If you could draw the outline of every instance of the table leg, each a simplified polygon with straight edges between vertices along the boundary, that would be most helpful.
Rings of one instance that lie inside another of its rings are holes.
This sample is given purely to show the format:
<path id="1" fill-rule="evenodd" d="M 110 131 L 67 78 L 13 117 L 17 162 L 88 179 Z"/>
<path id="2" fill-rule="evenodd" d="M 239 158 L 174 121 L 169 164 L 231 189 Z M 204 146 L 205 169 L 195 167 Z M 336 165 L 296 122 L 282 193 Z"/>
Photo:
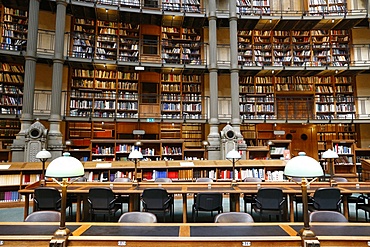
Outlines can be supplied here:
<path id="1" fill-rule="evenodd" d="M 289 211 L 290 218 L 290 222 L 294 222 L 295 221 L 294 216 L 294 203 L 293 196 L 295 195 L 291 194 L 288 194 L 289 205 L 289 209 L 290 213 Z"/>
<path id="2" fill-rule="evenodd" d="M 129 210 L 130 212 L 135 211 L 140 211 L 140 194 L 130 194 L 129 197 Z"/>
<path id="3" fill-rule="evenodd" d="M 343 196 L 343 211 L 344 211 L 343 213 L 347 220 L 348 220 L 349 216 L 349 212 L 348 201 L 348 196 L 349 195 L 345 194 Z"/>
<path id="4" fill-rule="evenodd" d="M 238 193 L 233 193 L 229 194 L 229 200 L 230 208 L 230 212 L 240 212 L 240 194 Z"/>
<path id="5" fill-rule="evenodd" d="M 187 223 L 187 193 L 182 193 L 183 205 L 183 217 L 182 221 L 183 223 Z"/>
<path id="6" fill-rule="evenodd" d="M 29 200 L 30 194 L 25 194 L 24 214 L 24 220 L 29 214 Z"/>
<path id="7" fill-rule="evenodd" d="M 77 200 L 76 215 L 76 222 L 80 222 L 81 218 L 81 195 L 78 194 L 77 196 Z"/>

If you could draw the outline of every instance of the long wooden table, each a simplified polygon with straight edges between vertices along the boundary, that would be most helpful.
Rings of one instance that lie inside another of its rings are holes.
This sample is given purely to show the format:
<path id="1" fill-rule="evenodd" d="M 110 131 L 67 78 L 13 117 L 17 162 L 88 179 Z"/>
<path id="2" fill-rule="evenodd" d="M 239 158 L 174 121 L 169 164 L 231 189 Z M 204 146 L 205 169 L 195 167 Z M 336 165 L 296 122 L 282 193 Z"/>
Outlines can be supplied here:
<path id="1" fill-rule="evenodd" d="M 190 246 L 201 246 L 208 247 L 217 245 L 222 246 L 235 246 L 272 247 L 301 246 L 301 239 L 296 233 L 303 227 L 302 223 L 235 223 L 231 224 L 219 223 L 153 223 L 149 224 L 131 223 L 85 223 L 67 223 L 67 227 L 72 233 L 68 240 L 68 246 L 151 246 L 157 246 L 161 245 L 181 247 Z M 3 246 L 48 246 L 54 232 L 59 228 L 57 223 L 44 222 L 40 223 L 28 222 L 1 222 L 0 227 L 0 241 Z M 370 225 L 365 223 L 312 223 L 311 228 L 316 234 L 321 246 L 347 247 L 352 246 L 367 246 L 370 239 Z"/>
<path id="2" fill-rule="evenodd" d="M 207 183 L 182 182 L 164 183 L 143 182 L 136 185 L 131 183 L 113 183 L 91 182 L 77 182 L 68 186 L 67 193 L 76 194 L 78 199 L 77 202 L 76 221 L 78 222 L 82 219 L 87 219 L 88 211 L 88 203 L 80 203 L 86 200 L 89 188 L 103 186 L 109 187 L 112 183 L 114 193 L 121 194 L 130 195 L 129 211 L 136 211 L 140 210 L 140 196 L 144 189 L 156 187 L 160 186 L 166 189 L 169 193 L 182 195 L 183 206 L 182 211 L 183 224 L 187 222 L 187 195 L 202 192 L 220 192 L 228 195 L 230 203 L 230 211 L 240 211 L 240 198 L 241 194 L 256 194 L 260 187 L 268 187 L 281 188 L 288 198 L 289 210 L 289 221 L 294 222 L 294 207 L 293 196 L 297 194 L 301 194 L 301 186 L 293 182 L 269 182 L 257 183 L 248 183 L 242 182 L 234 184 L 227 182 L 214 182 L 210 188 Z M 340 189 L 343 196 L 344 214 L 348 219 L 348 204 L 347 197 L 353 193 L 370 193 L 370 182 L 349 182 L 345 183 L 338 183 L 337 187 Z M 29 203 L 28 199 L 30 194 L 34 192 L 34 187 L 19 190 L 20 194 L 26 195 L 24 217 L 28 216 Z M 313 182 L 308 189 L 308 193 L 313 193 L 317 188 L 328 187 L 331 185 L 327 182 Z M 60 189 L 58 184 L 54 183 L 47 183 L 47 186 L 55 187 Z M 85 208 L 81 212 L 81 205 Z M 355 187 L 357 183 L 360 187 Z"/>

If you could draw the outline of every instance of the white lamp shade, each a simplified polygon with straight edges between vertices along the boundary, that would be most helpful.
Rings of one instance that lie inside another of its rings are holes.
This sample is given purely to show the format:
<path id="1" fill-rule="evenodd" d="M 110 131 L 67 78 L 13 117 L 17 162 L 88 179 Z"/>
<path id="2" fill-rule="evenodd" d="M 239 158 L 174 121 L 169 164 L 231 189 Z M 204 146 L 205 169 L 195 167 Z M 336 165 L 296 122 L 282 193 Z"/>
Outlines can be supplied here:
<path id="1" fill-rule="evenodd" d="M 137 150 L 135 150 L 131 152 L 128 157 L 130 159 L 142 159 L 143 157 L 142 153 L 139 151 Z"/>
<path id="2" fill-rule="evenodd" d="M 36 154 L 36 158 L 41 160 L 46 159 L 44 160 L 51 158 L 52 156 L 50 152 L 44 149 L 41 151 L 40 151 Z"/>
<path id="3" fill-rule="evenodd" d="M 241 156 L 239 152 L 234 149 L 230 151 L 226 154 L 226 159 L 232 160 L 233 159 L 241 159 Z"/>
<path id="4" fill-rule="evenodd" d="M 84 168 L 81 162 L 77 159 L 73 157 L 71 157 L 69 153 L 63 153 L 63 156 L 57 158 L 52 161 L 48 166 L 46 170 L 45 176 L 47 177 L 56 178 L 68 178 L 79 177 L 84 175 Z"/>
<path id="5" fill-rule="evenodd" d="M 330 149 L 329 149 L 323 153 L 322 156 L 323 159 L 337 158 L 339 157 L 337 153 L 334 151 Z"/>
<path id="6" fill-rule="evenodd" d="M 294 157 L 290 160 L 287 163 L 284 170 L 284 174 L 289 177 L 302 177 L 311 178 L 323 176 L 323 170 L 319 162 L 311 157 L 307 156 L 306 156 L 304 152 L 300 152 L 298 156 Z"/>

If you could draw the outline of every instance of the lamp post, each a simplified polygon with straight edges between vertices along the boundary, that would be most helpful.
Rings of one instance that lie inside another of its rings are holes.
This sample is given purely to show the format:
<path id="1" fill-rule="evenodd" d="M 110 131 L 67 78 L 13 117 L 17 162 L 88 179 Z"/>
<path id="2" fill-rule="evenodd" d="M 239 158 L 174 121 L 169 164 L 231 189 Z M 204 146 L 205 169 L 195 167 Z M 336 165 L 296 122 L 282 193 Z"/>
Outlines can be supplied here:
<path id="1" fill-rule="evenodd" d="M 141 152 L 137 150 L 133 150 L 129 155 L 128 158 L 132 160 L 133 160 L 134 164 L 135 164 L 134 177 L 133 182 L 136 183 L 137 183 L 137 166 L 138 160 L 143 158 L 143 156 Z"/>
<path id="2" fill-rule="evenodd" d="M 209 142 L 207 140 L 203 140 L 202 143 L 202 144 L 204 148 L 204 155 L 203 155 L 205 160 L 209 159 L 208 158 L 208 156 L 207 147 L 209 146 Z"/>
<path id="3" fill-rule="evenodd" d="M 234 149 L 230 151 L 226 154 L 226 159 L 230 160 L 232 162 L 233 166 L 233 174 L 232 183 L 235 184 L 236 182 L 235 165 L 236 162 L 241 159 L 241 156 L 239 152 Z"/>
<path id="4" fill-rule="evenodd" d="M 44 149 L 43 149 L 36 154 L 36 158 L 40 160 L 42 163 L 42 173 L 40 183 L 41 186 L 45 186 L 46 182 L 45 177 L 45 163 L 48 159 L 52 157 L 51 153 L 48 151 Z"/>
<path id="5" fill-rule="evenodd" d="M 84 168 L 82 164 L 77 158 L 71 157 L 69 153 L 64 153 L 62 157 L 58 157 L 51 162 L 46 170 L 45 176 L 51 178 L 62 187 L 61 216 L 60 224 L 59 229 L 55 232 L 50 244 L 56 244 L 61 242 L 64 244 L 59 246 L 66 246 L 67 244 L 68 237 L 71 233 L 69 229 L 65 227 L 66 215 L 67 189 L 67 186 L 75 180 L 68 182 L 68 178 L 76 178 L 80 177 L 84 175 Z M 56 178 L 61 178 L 62 182 L 57 181 Z"/>
<path id="6" fill-rule="evenodd" d="M 328 166 L 329 166 L 330 182 L 331 187 L 335 186 L 336 184 L 335 180 L 333 179 L 334 175 L 334 159 L 339 157 L 337 153 L 336 152 L 331 150 L 332 149 L 329 149 L 322 154 L 322 158 L 327 160 Z"/>
<path id="7" fill-rule="evenodd" d="M 312 158 L 313 157 L 306 156 L 304 152 L 300 152 L 298 156 L 295 157 L 288 161 L 286 165 L 284 170 L 284 174 L 288 177 L 295 177 L 302 178 L 301 182 L 300 182 L 302 193 L 303 212 L 304 226 L 299 232 L 299 234 L 302 238 L 302 240 L 307 239 L 314 239 L 316 236 L 314 232 L 310 228 L 308 214 L 307 186 L 311 183 L 316 180 L 317 177 L 323 176 L 323 172 L 322 168 L 319 163 L 319 162 Z M 309 182 L 308 179 L 312 179 Z"/>

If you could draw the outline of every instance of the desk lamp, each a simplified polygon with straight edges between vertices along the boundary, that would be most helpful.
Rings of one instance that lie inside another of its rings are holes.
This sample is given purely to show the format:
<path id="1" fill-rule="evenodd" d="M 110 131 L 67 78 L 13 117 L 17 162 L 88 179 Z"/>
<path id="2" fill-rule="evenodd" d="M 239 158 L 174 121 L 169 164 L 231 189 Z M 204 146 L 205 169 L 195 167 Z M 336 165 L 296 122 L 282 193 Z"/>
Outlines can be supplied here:
<path id="1" fill-rule="evenodd" d="M 62 244 L 60 246 L 66 246 L 68 237 L 71 233 L 69 229 L 65 227 L 66 215 L 67 191 L 67 186 L 75 181 L 73 180 L 68 181 L 69 178 L 76 178 L 80 177 L 84 175 L 84 168 L 82 164 L 77 158 L 71 157 L 69 153 L 64 153 L 62 157 L 59 157 L 53 160 L 49 165 L 46 170 L 45 176 L 51 178 L 62 187 L 61 216 L 60 224 L 59 229 L 55 232 L 50 244 Z M 62 182 L 58 182 L 57 178 L 62 179 Z"/>
<path id="2" fill-rule="evenodd" d="M 302 178 L 301 182 L 300 182 L 302 193 L 303 212 L 304 226 L 299 232 L 299 235 L 304 239 L 315 239 L 315 233 L 311 230 L 310 230 L 308 214 L 308 205 L 307 190 L 307 186 L 311 184 L 318 177 L 323 176 L 323 171 L 320 163 L 311 157 L 307 156 L 304 152 L 300 152 L 298 156 L 295 157 L 288 161 L 286 165 L 284 170 L 284 174 L 288 177 L 295 177 Z M 308 183 L 308 178 L 310 180 Z"/>
<path id="3" fill-rule="evenodd" d="M 43 149 L 36 154 L 36 158 L 39 159 L 42 163 L 42 173 L 40 183 L 41 186 L 45 186 L 46 183 L 45 178 L 45 163 L 48 159 L 52 157 L 51 153 L 48 151 L 44 149 Z"/>
<path id="4" fill-rule="evenodd" d="M 133 150 L 129 155 L 128 158 L 132 160 L 133 160 L 134 164 L 135 164 L 134 177 L 133 182 L 136 183 L 137 183 L 137 166 L 138 160 L 143 158 L 143 156 L 141 152 L 137 150 Z"/>
<path id="5" fill-rule="evenodd" d="M 329 149 L 323 153 L 322 156 L 323 159 L 327 159 L 328 161 L 330 177 L 330 183 L 331 187 L 334 187 L 336 184 L 335 180 L 333 179 L 334 175 L 334 159 L 338 158 L 339 157 L 337 153 L 336 152 L 331 150 L 332 149 Z"/>
<path id="6" fill-rule="evenodd" d="M 241 159 L 241 156 L 239 152 L 234 149 L 230 151 L 226 154 L 226 159 L 230 160 L 232 162 L 233 166 L 233 178 L 232 183 L 235 184 L 236 182 L 235 165 L 236 162 Z"/>

